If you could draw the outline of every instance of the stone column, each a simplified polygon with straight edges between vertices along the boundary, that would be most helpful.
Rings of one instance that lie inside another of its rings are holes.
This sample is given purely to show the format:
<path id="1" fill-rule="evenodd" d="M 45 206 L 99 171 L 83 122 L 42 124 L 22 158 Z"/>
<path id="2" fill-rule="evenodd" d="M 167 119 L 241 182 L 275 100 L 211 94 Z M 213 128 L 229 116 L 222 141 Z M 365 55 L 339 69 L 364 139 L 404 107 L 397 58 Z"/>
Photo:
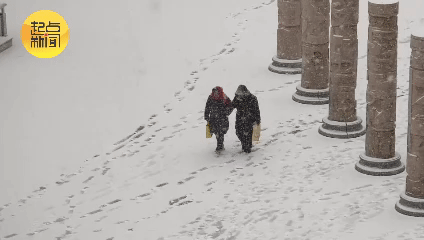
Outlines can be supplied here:
<path id="1" fill-rule="evenodd" d="M 329 15 L 330 9 L 330 5 L 329 0 L 302 0 L 302 13 L 301 17 L 302 21 L 302 71 L 301 84 L 296 87 L 296 92 L 292 97 L 294 101 L 305 104 L 327 104 L 329 100 L 328 80 L 329 76 L 329 29 L 330 19 Z"/>
<path id="2" fill-rule="evenodd" d="M 7 36 L 7 28 L 6 17 L 6 13 L 3 8 L 2 19 L 2 26 L 3 36 Z"/>
<path id="3" fill-rule="evenodd" d="M 411 45 L 412 51 L 410 65 L 409 94 L 409 107 L 408 112 L 409 116 L 408 133 L 407 159 L 406 170 L 407 174 L 406 181 L 406 187 L 405 192 L 401 194 L 400 199 L 394 208 L 399 212 L 406 215 L 420 217 L 424 217 L 424 31 L 421 33 L 417 33 L 411 36 Z"/>
<path id="4" fill-rule="evenodd" d="M 3 3 L 1 3 L 0 6 L 0 53 L 9 48 L 12 46 L 12 42 L 13 38 L 7 36 L 7 32 L 6 15 L 4 9 L 7 4 Z"/>
<path id="5" fill-rule="evenodd" d="M 400 160 L 400 156 L 395 150 L 396 104 L 397 97 L 396 93 L 397 83 L 397 17 L 399 4 L 398 0 L 369 0 L 368 5 L 369 19 L 368 42 L 368 74 L 367 99 L 367 126 L 365 144 L 365 153 L 360 155 L 360 161 L 355 165 L 356 170 L 364 174 L 382 176 L 394 175 L 404 171 L 405 167 Z"/>
<path id="6" fill-rule="evenodd" d="M 277 55 L 272 58 L 273 62 L 269 65 L 268 69 L 273 72 L 281 74 L 300 74 L 302 65 L 301 44 L 301 4 L 300 0 L 278 0 L 278 18 L 277 41 Z"/>
<path id="7" fill-rule="evenodd" d="M 365 128 L 362 124 L 362 120 L 356 115 L 356 102 L 355 93 L 357 77 L 357 65 L 358 49 L 357 28 L 359 12 L 359 0 L 333 0 L 331 4 L 331 21 L 330 44 L 330 70 L 329 93 L 329 115 L 323 119 L 323 124 L 319 129 L 319 133 L 327 137 L 340 138 L 353 138 L 361 136 L 365 134 Z"/>
<path id="8" fill-rule="evenodd" d="M 6 18 L 6 14 L 4 9 L 7 4 L 3 3 L 1 4 L 0 5 L 0 36 L 5 37 L 7 36 L 7 29 Z"/>
<path id="9" fill-rule="evenodd" d="M 3 18 L 4 14 L 4 9 L 2 8 L 0 8 L 0 36 L 4 36 L 4 16 Z"/>

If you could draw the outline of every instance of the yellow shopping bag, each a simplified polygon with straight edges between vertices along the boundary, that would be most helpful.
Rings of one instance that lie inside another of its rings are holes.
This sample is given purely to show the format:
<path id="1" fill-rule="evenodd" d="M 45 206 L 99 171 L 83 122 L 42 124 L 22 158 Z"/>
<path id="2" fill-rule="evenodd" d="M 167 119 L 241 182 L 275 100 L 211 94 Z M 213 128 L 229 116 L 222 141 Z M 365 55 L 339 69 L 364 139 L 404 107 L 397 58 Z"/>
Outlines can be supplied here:
<path id="1" fill-rule="evenodd" d="M 210 129 L 210 126 L 208 121 L 208 124 L 206 126 L 206 138 L 211 138 L 212 136 Z"/>
<path id="2" fill-rule="evenodd" d="M 260 124 L 258 125 L 255 124 L 253 128 L 252 141 L 255 142 L 259 141 L 260 138 L 261 126 Z"/>

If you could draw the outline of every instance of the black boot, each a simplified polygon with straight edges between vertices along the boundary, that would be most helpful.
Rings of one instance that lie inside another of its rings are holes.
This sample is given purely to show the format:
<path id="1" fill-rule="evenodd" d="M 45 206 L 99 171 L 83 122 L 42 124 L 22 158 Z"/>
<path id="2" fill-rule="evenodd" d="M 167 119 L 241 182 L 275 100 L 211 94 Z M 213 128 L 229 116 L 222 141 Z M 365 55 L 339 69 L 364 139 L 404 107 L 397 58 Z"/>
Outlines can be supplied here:
<path id="1" fill-rule="evenodd" d="M 219 143 L 217 145 L 216 151 L 218 151 L 225 150 L 224 145 Z"/>
<path id="2" fill-rule="evenodd" d="M 250 152 L 247 144 L 243 144 L 242 149 L 242 151 L 247 153 Z"/>
<path id="3" fill-rule="evenodd" d="M 222 133 L 220 133 L 216 135 L 217 141 L 217 146 L 216 151 L 218 151 L 225 150 L 223 142 L 224 142 L 224 134 Z"/>
<path id="4" fill-rule="evenodd" d="M 244 143 L 245 142 L 241 142 L 242 148 L 242 152 L 245 152 L 246 147 Z"/>
<path id="5" fill-rule="evenodd" d="M 251 141 L 250 143 L 246 143 L 245 147 L 245 151 L 246 153 L 250 153 L 251 151 L 252 146 Z"/>

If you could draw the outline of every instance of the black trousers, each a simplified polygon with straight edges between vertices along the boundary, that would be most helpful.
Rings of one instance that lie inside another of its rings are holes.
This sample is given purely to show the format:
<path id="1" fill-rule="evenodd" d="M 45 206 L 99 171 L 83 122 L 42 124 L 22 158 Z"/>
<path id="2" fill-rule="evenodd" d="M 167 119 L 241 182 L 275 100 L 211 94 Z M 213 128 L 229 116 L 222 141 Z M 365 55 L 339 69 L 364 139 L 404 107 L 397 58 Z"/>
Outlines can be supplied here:
<path id="1" fill-rule="evenodd" d="M 253 126 L 250 124 L 244 124 L 236 127 L 236 134 L 239 140 L 241 141 L 243 151 L 244 150 L 250 150 L 252 147 L 252 142 Z"/>
<path id="2" fill-rule="evenodd" d="M 210 122 L 211 132 L 211 133 L 215 134 L 217 141 L 217 148 L 220 149 L 224 147 L 224 136 L 228 131 L 228 120 L 224 119 L 225 120 L 216 121 L 218 120 L 212 121 Z"/>
<path id="3" fill-rule="evenodd" d="M 224 146 L 224 137 L 225 133 L 222 131 L 217 131 L 219 132 L 215 133 L 217 141 L 217 148 L 223 148 Z"/>

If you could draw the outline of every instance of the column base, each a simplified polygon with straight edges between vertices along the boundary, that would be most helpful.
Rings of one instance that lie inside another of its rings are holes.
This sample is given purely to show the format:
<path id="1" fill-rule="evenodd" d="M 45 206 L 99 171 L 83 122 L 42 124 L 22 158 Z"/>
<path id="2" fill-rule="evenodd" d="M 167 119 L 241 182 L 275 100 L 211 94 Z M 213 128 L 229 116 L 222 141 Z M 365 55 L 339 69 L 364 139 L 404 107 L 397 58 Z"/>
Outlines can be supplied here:
<path id="1" fill-rule="evenodd" d="M 304 88 L 299 84 L 296 88 L 296 92 L 292 97 L 293 100 L 299 103 L 306 104 L 315 105 L 319 105 L 328 104 L 329 102 L 329 88 L 323 89 L 308 89 Z"/>
<path id="2" fill-rule="evenodd" d="M 355 168 L 359 172 L 367 175 L 378 176 L 388 176 L 395 175 L 401 173 L 405 170 L 405 165 L 400 161 L 401 157 L 397 151 L 394 158 L 384 159 L 370 157 L 365 155 L 365 153 L 360 154 L 360 161 L 356 163 Z"/>
<path id="3" fill-rule="evenodd" d="M 323 117 L 323 123 L 319 128 L 318 132 L 322 135 L 327 137 L 334 138 L 344 139 L 360 137 L 366 133 L 366 129 L 367 128 L 362 125 L 362 119 L 359 117 L 357 117 L 357 120 L 352 122 L 344 122 L 332 121 L 327 118 L 329 117 L 325 117 L 324 119 Z"/>
<path id="4" fill-rule="evenodd" d="M 275 56 L 271 59 L 273 60 L 272 64 L 269 65 L 268 69 L 272 72 L 280 74 L 301 74 L 302 63 L 302 59 L 293 60 L 281 59 L 276 56 Z"/>
<path id="5" fill-rule="evenodd" d="M 399 213 L 410 216 L 419 217 L 424 217 L 424 199 L 421 199 L 408 196 L 404 193 L 403 192 L 400 196 L 400 200 L 395 204 L 395 208 Z"/>
<path id="6" fill-rule="evenodd" d="M 12 40 L 13 38 L 6 36 L 0 36 L 0 53 L 4 51 L 12 46 Z"/>

